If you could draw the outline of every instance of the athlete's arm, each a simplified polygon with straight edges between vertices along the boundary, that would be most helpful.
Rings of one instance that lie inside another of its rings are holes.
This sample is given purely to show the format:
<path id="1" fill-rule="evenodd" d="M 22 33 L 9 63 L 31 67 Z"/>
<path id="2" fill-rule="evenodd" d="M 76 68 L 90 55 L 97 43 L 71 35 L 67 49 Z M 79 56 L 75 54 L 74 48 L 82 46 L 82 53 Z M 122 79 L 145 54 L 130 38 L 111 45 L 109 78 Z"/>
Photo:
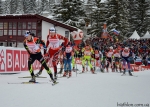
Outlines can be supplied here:
<path id="1" fill-rule="evenodd" d="M 68 38 L 65 37 L 61 35 L 58 35 L 59 39 L 65 40 L 64 41 L 64 45 L 65 47 L 68 43 Z"/>
<path id="2" fill-rule="evenodd" d="M 24 40 L 23 44 L 25 49 L 26 49 L 29 54 L 31 54 L 27 45 L 26 44 L 26 40 Z"/>

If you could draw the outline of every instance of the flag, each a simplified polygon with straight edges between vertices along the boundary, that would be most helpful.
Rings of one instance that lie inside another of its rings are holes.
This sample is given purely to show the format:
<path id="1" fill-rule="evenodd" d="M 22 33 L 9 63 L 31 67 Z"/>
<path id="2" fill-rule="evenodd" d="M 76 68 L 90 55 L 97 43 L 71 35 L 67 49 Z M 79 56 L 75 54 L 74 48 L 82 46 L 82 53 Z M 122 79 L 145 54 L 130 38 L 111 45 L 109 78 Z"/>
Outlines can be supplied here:
<path id="1" fill-rule="evenodd" d="M 115 29 L 112 30 L 115 35 L 119 35 L 120 32 Z"/>

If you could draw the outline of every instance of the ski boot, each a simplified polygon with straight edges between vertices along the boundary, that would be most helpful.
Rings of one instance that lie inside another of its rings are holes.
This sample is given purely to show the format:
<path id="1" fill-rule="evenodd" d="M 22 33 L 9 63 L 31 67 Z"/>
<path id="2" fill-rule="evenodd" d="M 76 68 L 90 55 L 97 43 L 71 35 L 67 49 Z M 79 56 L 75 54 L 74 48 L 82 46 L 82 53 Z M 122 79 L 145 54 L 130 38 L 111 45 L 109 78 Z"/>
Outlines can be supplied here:
<path id="1" fill-rule="evenodd" d="M 122 69 L 120 67 L 119 69 L 120 73 L 122 73 Z"/>
<path id="2" fill-rule="evenodd" d="M 72 71 L 75 72 L 75 67 L 73 67 Z"/>
<path id="3" fill-rule="evenodd" d="M 36 82 L 35 77 L 36 76 L 32 76 L 31 80 L 28 81 L 30 82 Z"/>
<path id="4" fill-rule="evenodd" d="M 58 74 L 62 74 L 63 70 L 63 68 L 61 68 L 59 72 L 58 73 Z"/>
<path id="5" fill-rule="evenodd" d="M 57 80 L 57 72 L 54 72 L 54 80 Z"/>
<path id="6" fill-rule="evenodd" d="M 125 75 L 126 69 L 123 69 L 123 73 L 122 76 Z"/>
<path id="7" fill-rule="evenodd" d="M 84 73 L 85 69 L 85 67 L 82 68 L 82 73 Z"/>
<path id="8" fill-rule="evenodd" d="M 67 71 L 64 71 L 63 77 L 66 77 Z"/>
<path id="9" fill-rule="evenodd" d="M 108 68 L 106 68 L 107 74 L 109 72 Z"/>
<path id="10" fill-rule="evenodd" d="M 53 78 L 53 74 L 51 72 L 49 75 L 51 79 L 51 82 L 52 80 L 53 84 L 56 84 L 57 83 L 55 79 Z"/>
<path id="11" fill-rule="evenodd" d="M 37 77 L 42 74 L 42 71 L 40 71 L 36 73 L 35 76 L 36 77 Z"/>
<path id="12" fill-rule="evenodd" d="M 104 69 L 102 68 L 100 68 L 100 70 L 103 74 L 104 73 Z"/>
<path id="13" fill-rule="evenodd" d="M 91 68 L 91 72 L 94 74 L 95 74 L 94 70 L 95 69 Z"/>
<path id="14" fill-rule="evenodd" d="M 131 70 L 128 71 L 130 76 L 133 76 L 131 72 Z"/>
<path id="15" fill-rule="evenodd" d="M 86 71 L 88 71 L 88 67 L 86 67 Z"/>
<path id="16" fill-rule="evenodd" d="M 118 69 L 116 67 L 116 72 L 118 72 Z"/>
<path id="17" fill-rule="evenodd" d="M 70 70 L 69 72 L 69 76 L 70 78 L 72 74 Z"/>

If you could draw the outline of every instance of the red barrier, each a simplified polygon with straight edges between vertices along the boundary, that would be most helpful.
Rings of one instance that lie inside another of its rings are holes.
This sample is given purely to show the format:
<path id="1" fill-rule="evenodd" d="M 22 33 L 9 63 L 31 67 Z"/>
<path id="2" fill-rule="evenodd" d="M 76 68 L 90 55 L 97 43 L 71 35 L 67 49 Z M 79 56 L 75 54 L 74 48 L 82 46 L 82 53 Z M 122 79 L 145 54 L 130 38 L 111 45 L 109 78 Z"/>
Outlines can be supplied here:
<path id="1" fill-rule="evenodd" d="M 0 50 L 0 72 L 17 72 L 24 71 L 28 71 L 28 56 L 29 56 L 25 49 L 11 48 L 5 47 L 1 47 Z M 35 65 L 37 66 L 33 67 L 34 69 L 38 69 L 40 67 L 37 67 L 39 64 L 36 63 Z"/>

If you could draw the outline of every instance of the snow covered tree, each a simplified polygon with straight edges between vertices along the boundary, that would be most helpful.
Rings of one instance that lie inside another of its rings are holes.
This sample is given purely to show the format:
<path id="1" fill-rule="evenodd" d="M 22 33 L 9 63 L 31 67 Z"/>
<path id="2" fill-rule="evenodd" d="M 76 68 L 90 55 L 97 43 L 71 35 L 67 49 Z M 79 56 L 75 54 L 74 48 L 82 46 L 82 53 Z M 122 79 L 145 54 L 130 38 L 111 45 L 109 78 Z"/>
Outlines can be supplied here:
<path id="1" fill-rule="evenodd" d="M 117 18 L 118 18 L 116 23 L 117 23 L 116 29 L 120 31 L 120 36 L 127 36 L 128 32 L 130 32 L 130 25 L 129 21 L 130 15 L 129 14 L 130 10 L 128 9 L 129 5 L 129 2 L 126 0 L 119 0 L 117 4 L 118 5 Z"/>
<path id="2" fill-rule="evenodd" d="M 10 14 L 10 0 L 5 0 L 4 7 L 4 14 Z"/>
<path id="3" fill-rule="evenodd" d="M 0 0 L 0 14 L 4 13 L 3 12 L 2 4 L 2 0 Z"/>
<path id="4" fill-rule="evenodd" d="M 147 25 L 145 29 L 145 31 L 150 31 L 150 23 L 149 25 L 150 21 L 150 1 L 148 0 L 145 2 L 148 3 L 149 6 L 147 6 L 146 11 L 146 17 L 144 19 L 144 23 L 143 21 L 144 25 L 146 22 Z"/>
<path id="5" fill-rule="evenodd" d="M 149 30 L 150 14 L 148 14 L 148 10 L 150 9 L 150 1 L 148 0 L 134 0 L 129 2 L 130 6 L 128 7 L 130 10 L 129 15 L 130 13 L 129 23 L 130 21 L 130 26 L 131 30 L 129 31 L 133 32 L 135 29 L 141 37 L 142 36 L 147 32 L 145 31 Z"/>
<path id="6" fill-rule="evenodd" d="M 62 0 L 61 4 L 60 4 L 58 8 L 58 5 L 56 5 L 53 7 L 57 9 L 54 11 L 54 12 L 57 18 L 59 18 L 64 22 L 68 21 L 69 19 L 73 21 L 78 21 L 79 19 L 79 18 L 87 16 L 85 14 L 85 12 L 83 8 L 83 2 L 80 0 Z M 77 25 L 72 25 L 75 26 Z"/>
<path id="7" fill-rule="evenodd" d="M 41 13 L 48 10 L 48 0 L 41 0 L 41 5 L 39 11 L 38 9 L 38 13 L 43 14 Z"/>
<path id="8" fill-rule="evenodd" d="M 96 4 L 92 6 L 91 10 L 92 10 L 88 18 L 90 19 L 90 24 L 91 28 L 88 30 L 88 34 L 90 34 L 94 36 L 96 35 L 99 36 L 101 35 L 102 29 L 104 22 L 108 21 L 107 20 L 106 16 L 107 14 L 107 10 L 108 12 L 107 8 L 108 8 L 106 4 L 105 3 L 101 3 L 101 0 L 96 0 L 95 3 Z"/>
<path id="9" fill-rule="evenodd" d="M 23 9 L 25 14 L 29 13 L 28 12 L 28 5 L 30 1 L 31 0 L 22 0 L 23 4 Z"/>
<path id="10" fill-rule="evenodd" d="M 35 14 L 37 9 L 36 6 L 36 0 L 23 0 L 23 4 L 24 8 L 22 9 L 24 9 L 24 13 L 28 14 L 32 13 L 30 14 Z"/>
<path id="11" fill-rule="evenodd" d="M 137 30 L 139 35 L 142 36 L 144 35 L 149 28 L 148 28 L 150 20 L 150 15 L 147 14 L 147 12 L 150 8 L 150 3 L 149 5 L 150 2 L 145 0 L 139 0 L 139 5 L 140 9 L 139 12 L 141 16 L 142 17 L 139 17 L 140 22 L 138 26 L 138 29 Z"/>
<path id="12" fill-rule="evenodd" d="M 106 22 L 107 24 L 108 30 L 115 28 L 116 28 L 117 24 L 119 20 L 118 8 L 119 10 L 118 1 L 116 0 L 108 0 L 108 1 L 105 6 L 106 6 L 106 7 L 108 11 L 106 14 L 106 18 L 107 18 Z"/>
<path id="13" fill-rule="evenodd" d="M 22 1 L 20 0 L 18 0 L 17 9 L 15 13 L 20 14 L 24 14 L 22 3 Z"/>
<path id="14" fill-rule="evenodd" d="M 36 0 L 30 0 L 29 8 L 27 9 L 29 9 L 29 13 L 36 13 Z"/>
<path id="15" fill-rule="evenodd" d="M 17 8 L 17 6 L 18 0 L 11 0 L 10 3 L 10 14 L 14 14 L 16 12 Z"/>

